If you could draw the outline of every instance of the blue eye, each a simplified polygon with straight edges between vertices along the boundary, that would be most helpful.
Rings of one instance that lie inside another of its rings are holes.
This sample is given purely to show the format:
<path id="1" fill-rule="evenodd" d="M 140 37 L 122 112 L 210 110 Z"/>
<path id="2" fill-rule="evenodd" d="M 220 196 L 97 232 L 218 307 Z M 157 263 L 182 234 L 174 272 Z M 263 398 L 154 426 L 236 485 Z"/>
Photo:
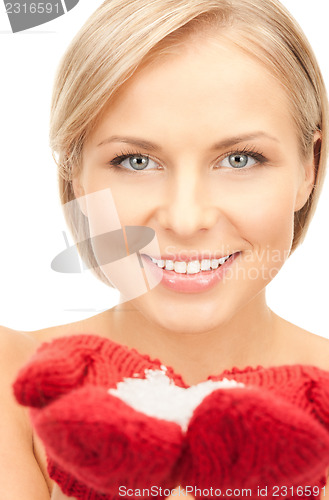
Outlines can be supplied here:
<path id="1" fill-rule="evenodd" d="M 251 167 L 257 163 L 257 160 L 251 156 L 246 154 L 236 153 L 232 154 L 231 154 L 222 160 L 221 165 L 221 166 L 230 168 L 239 169 Z"/>
<path id="2" fill-rule="evenodd" d="M 136 170 L 142 170 L 146 168 L 148 166 L 149 162 L 149 158 L 144 156 L 140 156 L 134 155 L 136 156 L 132 156 L 123 161 L 122 164 L 124 167 L 124 162 L 128 162 L 131 167 Z"/>
<path id="3" fill-rule="evenodd" d="M 120 167 L 127 170 L 134 171 L 149 170 L 157 168 L 157 164 L 146 155 L 136 154 L 123 154 L 116 157 L 110 161 L 110 165 Z M 151 168 L 147 169 L 147 168 L 151 162 L 155 165 Z"/>
<path id="4" fill-rule="evenodd" d="M 116 156 L 107 164 L 116 168 L 115 170 L 119 172 L 131 172 L 133 173 L 141 171 L 154 171 L 164 169 L 154 160 L 153 160 L 147 155 L 136 152 L 130 152 L 128 151 Z M 239 170 L 247 169 L 257 164 L 265 164 L 268 160 L 261 154 L 253 149 L 245 148 L 241 151 L 234 151 L 227 155 L 226 157 L 219 161 L 217 168 L 226 168 Z"/>

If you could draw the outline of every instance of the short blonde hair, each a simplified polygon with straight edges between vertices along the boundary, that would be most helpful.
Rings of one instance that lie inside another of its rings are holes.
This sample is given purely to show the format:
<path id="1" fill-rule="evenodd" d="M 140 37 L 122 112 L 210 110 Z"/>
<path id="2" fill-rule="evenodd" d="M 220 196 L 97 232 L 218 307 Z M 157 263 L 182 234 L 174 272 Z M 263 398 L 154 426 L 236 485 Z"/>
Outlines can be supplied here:
<path id="1" fill-rule="evenodd" d="M 278 0 L 162 0 L 106 0 L 87 21 L 74 38 L 63 57 L 58 69 L 53 92 L 51 111 L 50 144 L 58 165 L 61 201 L 64 205 L 75 198 L 72 183 L 72 172 L 75 176 L 80 170 L 84 142 L 104 110 L 121 87 L 141 65 L 156 61 L 156 57 L 166 52 L 171 47 L 186 41 L 188 35 L 211 29 L 213 33 L 223 33 L 227 36 L 238 33 L 239 37 L 230 38 L 245 52 L 267 66 L 270 71 L 286 88 L 300 141 L 301 153 L 305 158 L 313 152 L 314 133 L 319 130 L 322 136 L 321 147 L 316 152 L 316 178 L 313 190 L 305 206 L 296 213 L 292 251 L 300 244 L 304 237 L 316 206 L 324 178 L 328 147 L 328 102 L 324 82 L 315 56 L 309 43 L 297 22 Z M 83 213 L 70 214 L 67 221 L 77 241 L 87 240 L 89 236 L 87 221 Z M 90 246 L 82 257 L 91 268 L 102 278 Z"/>

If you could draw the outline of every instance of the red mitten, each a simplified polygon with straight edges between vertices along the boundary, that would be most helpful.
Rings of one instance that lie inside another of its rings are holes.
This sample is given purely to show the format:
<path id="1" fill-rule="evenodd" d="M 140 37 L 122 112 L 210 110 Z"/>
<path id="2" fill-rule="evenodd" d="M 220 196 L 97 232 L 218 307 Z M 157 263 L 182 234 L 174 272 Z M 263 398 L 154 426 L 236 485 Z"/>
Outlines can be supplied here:
<path id="1" fill-rule="evenodd" d="M 224 491 L 229 488 L 250 489 L 256 497 L 258 487 L 286 486 L 292 488 L 309 484 L 322 477 L 325 470 L 329 463 L 329 435 L 325 428 L 310 414 L 263 388 L 248 386 L 229 390 L 217 390 L 205 398 L 195 411 L 189 425 L 186 435 L 188 446 L 181 460 L 183 471 L 182 486 L 194 486 L 195 490 L 218 489 Z"/>
<path id="2" fill-rule="evenodd" d="M 190 389 L 171 368 L 165 369 L 167 374 L 163 394 L 157 395 L 158 402 L 147 407 L 149 385 L 136 403 L 136 382 L 146 387 L 150 373 L 159 373 L 164 377 L 162 363 L 104 338 L 87 335 L 78 335 L 70 338 L 62 338 L 41 347 L 17 378 L 14 389 L 18 401 L 33 408 L 31 412 L 32 422 L 45 445 L 48 457 L 49 473 L 66 494 L 87 500 L 106 500 L 118 497 L 120 485 L 140 489 L 154 486 L 171 489 L 179 484 L 193 486 L 202 490 L 206 488 L 252 488 L 254 496 L 257 486 L 301 486 L 310 482 L 314 485 L 323 485 L 325 469 L 329 464 L 329 373 L 316 368 L 293 365 L 265 369 L 261 367 L 228 371 Z M 174 417 L 173 391 L 179 392 L 177 413 Z M 130 386 L 130 395 L 124 395 L 126 386 Z"/>
<path id="3" fill-rule="evenodd" d="M 162 363 L 158 360 L 152 360 L 147 356 L 142 356 L 136 351 L 110 341 L 104 338 L 93 335 L 77 335 L 55 339 L 50 343 L 44 343 L 21 371 L 15 383 L 15 391 L 20 404 L 33 407 L 42 407 L 58 397 L 86 384 L 98 385 L 109 388 L 114 386 L 125 377 L 130 377 L 137 373 L 144 377 L 145 369 L 160 368 Z M 181 378 L 170 369 L 170 375 L 177 385 L 184 385 Z"/>
<path id="4" fill-rule="evenodd" d="M 63 469 L 83 483 L 97 491 L 115 496 L 122 485 L 128 488 L 149 488 L 155 484 L 167 488 L 174 488 L 177 483 L 173 473 L 174 466 L 181 452 L 183 437 L 182 428 L 175 423 L 150 417 L 133 409 L 120 399 L 110 394 L 105 388 L 89 385 L 74 391 L 50 404 L 41 410 L 31 410 L 33 426 L 37 429 L 39 437 L 45 442 L 49 456 Z"/>
<path id="5" fill-rule="evenodd" d="M 106 424 L 112 413 L 121 418 L 115 411 L 117 402 L 122 409 L 123 403 L 116 398 L 115 404 L 111 406 L 111 398 L 107 391 L 125 377 L 145 377 L 145 371 L 149 369 L 160 369 L 162 365 L 159 360 L 152 360 L 147 356 L 142 356 L 136 351 L 94 335 L 77 335 L 55 339 L 50 343 L 44 343 L 21 370 L 14 384 L 14 393 L 19 403 L 32 408 L 31 413 L 32 422 L 37 432 L 44 441 L 48 458 L 48 470 L 50 477 L 58 483 L 65 494 L 88 500 L 102 500 L 111 499 L 118 494 L 118 489 L 107 496 L 103 494 L 112 491 L 108 485 L 120 481 L 115 470 L 112 479 L 102 476 L 101 470 L 97 471 L 96 458 L 93 463 L 88 462 L 90 456 L 99 454 L 98 465 L 103 460 L 104 454 L 103 440 L 91 441 L 89 436 L 93 425 L 100 436 L 102 423 Z M 161 437 L 165 427 L 168 434 L 168 439 L 163 440 L 164 447 L 163 452 L 167 460 L 163 476 L 170 474 L 170 465 L 177 455 L 177 444 L 181 438 L 181 429 L 173 424 L 167 425 L 165 421 L 157 430 L 159 437 L 156 447 L 161 448 Z M 147 470 L 139 475 L 132 472 L 128 454 L 127 461 L 122 463 L 123 471 L 126 463 L 126 477 L 121 483 L 124 486 L 133 482 L 128 477 L 138 477 L 135 487 L 148 482 Z M 138 460 L 145 460 L 151 468 L 150 473 L 162 467 L 165 458 L 159 456 L 159 464 L 155 463 L 153 453 L 149 458 L 147 453 Z M 95 386 L 104 387 L 102 395 L 107 394 L 109 403 L 103 407 L 98 395 L 97 403 L 93 401 Z M 78 389 L 86 386 L 89 397 L 84 401 L 80 401 Z M 184 385 L 180 376 L 174 374 L 173 369 L 167 369 L 170 376 L 179 385 Z M 80 415 L 80 407 L 92 416 L 94 420 L 85 420 Z M 73 424 L 80 432 L 70 435 Z M 138 422 L 133 422 L 129 429 L 138 428 Z M 79 446 L 81 460 L 77 462 L 76 457 Z M 154 428 L 145 421 L 145 426 L 150 430 Z M 136 412 L 130 411 L 126 412 L 135 418 Z M 148 438 L 142 435 L 138 437 L 146 442 Z M 111 449 L 116 454 L 116 442 Z M 122 428 L 122 423 L 118 420 L 118 428 Z M 84 462 L 84 468 L 80 469 L 80 462 Z M 112 459 L 110 454 L 106 465 Z M 90 474 L 84 474 L 88 468 Z M 98 447 L 98 452 L 93 451 Z"/>

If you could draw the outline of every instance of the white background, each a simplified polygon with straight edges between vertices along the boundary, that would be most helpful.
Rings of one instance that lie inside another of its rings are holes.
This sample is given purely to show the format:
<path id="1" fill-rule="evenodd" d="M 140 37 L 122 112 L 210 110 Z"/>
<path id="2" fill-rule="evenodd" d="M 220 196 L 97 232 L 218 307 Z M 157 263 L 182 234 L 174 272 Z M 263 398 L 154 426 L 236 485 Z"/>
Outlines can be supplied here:
<path id="1" fill-rule="evenodd" d="M 1 57 L 0 104 L 1 148 L 0 215 L 1 242 L 0 251 L 0 324 L 19 330 L 35 330 L 88 317 L 117 303 L 118 293 L 108 288 L 86 272 L 79 274 L 58 274 L 50 269 L 51 260 L 66 247 L 62 233 L 66 228 L 59 203 L 56 170 L 48 144 L 48 128 L 50 101 L 53 78 L 59 59 L 73 36 L 89 16 L 102 2 L 98 0 L 80 0 L 79 4 L 67 14 L 42 26 L 19 33 L 12 34 L 2 1 L 0 7 L 0 51 Z M 305 242 L 288 261 L 283 269 L 268 288 L 268 303 L 273 310 L 290 321 L 329 339 L 328 292 L 329 271 L 326 256 L 329 246 L 328 228 L 329 200 L 329 178 L 327 178 L 321 200 Z M 284 0 L 283 2 L 297 19 L 308 36 L 318 58 L 326 83 L 329 88 L 328 33 L 328 0 Z"/>

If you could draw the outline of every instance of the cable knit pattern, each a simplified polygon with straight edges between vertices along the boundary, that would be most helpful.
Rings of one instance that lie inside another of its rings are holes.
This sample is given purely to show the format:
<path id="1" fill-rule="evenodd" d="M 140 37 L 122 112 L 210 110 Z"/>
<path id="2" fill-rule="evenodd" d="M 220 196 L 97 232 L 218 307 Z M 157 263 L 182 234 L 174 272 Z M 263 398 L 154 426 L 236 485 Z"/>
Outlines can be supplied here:
<path id="1" fill-rule="evenodd" d="M 119 500 L 119 486 L 136 489 L 150 488 L 154 486 L 172 489 L 179 484 L 193 486 L 201 490 L 217 488 L 224 493 L 227 488 L 252 489 L 253 498 L 257 498 L 257 487 L 286 487 L 324 486 L 326 469 L 329 465 L 329 372 L 311 366 L 291 365 L 266 368 L 261 367 L 227 370 L 208 379 L 216 381 L 224 378 L 243 383 L 246 387 L 217 389 L 207 396 L 194 411 L 185 433 L 177 423 L 145 415 L 107 392 L 109 388 L 114 388 L 125 378 L 145 378 L 145 370 L 161 370 L 162 362 L 102 337 L 86 334 L 55 339 L 52 343 L 44 343 L 20 372 L 14 384 L 14 393 L 20 404 L 30 407 L 31 421 L 46 447 L 49 473 L 66 495 L 85 500 Z M 188 388 L 182 377 L 167 366 L 167 375 L 179 387 Z M 293 498 L 318 499 L 313 489 L 313 495 L 294 494 Z M 286 498 L 292 498 L 290 489 Z"/>

